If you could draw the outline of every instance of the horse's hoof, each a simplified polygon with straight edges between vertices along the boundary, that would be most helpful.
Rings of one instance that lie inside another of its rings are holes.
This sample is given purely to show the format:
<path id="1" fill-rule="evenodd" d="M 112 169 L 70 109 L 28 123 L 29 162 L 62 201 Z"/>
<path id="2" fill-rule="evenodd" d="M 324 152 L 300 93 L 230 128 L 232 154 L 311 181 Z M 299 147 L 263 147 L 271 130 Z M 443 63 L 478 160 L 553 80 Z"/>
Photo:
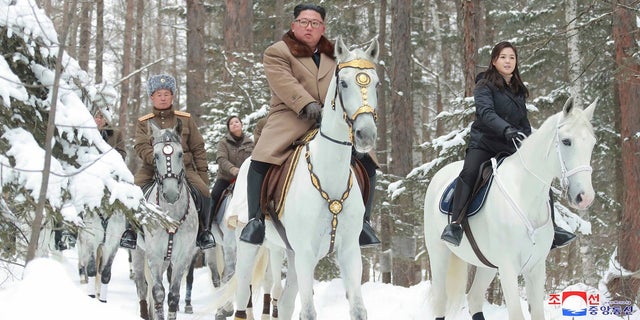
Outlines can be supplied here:
<path id="1" fill-rule="evenodd" d="M 215 288 L 219 288 L 221 284 L 220 280 L 215 280 L 214 279 L 213 284 Z"/>
<path id="2" fill-rule="evenodd" d="M 193 314 L 193 309 L 192 305 L 185 305 L 185 311 L 183 311 L 187 314 Z"/>
<path id="3" fill-rule="evenodd" d="M 176 320 L 177 318 L 177 313 L 175 312 L 169 312 L 168 315 L 167 319 L 170 320 Z"/>

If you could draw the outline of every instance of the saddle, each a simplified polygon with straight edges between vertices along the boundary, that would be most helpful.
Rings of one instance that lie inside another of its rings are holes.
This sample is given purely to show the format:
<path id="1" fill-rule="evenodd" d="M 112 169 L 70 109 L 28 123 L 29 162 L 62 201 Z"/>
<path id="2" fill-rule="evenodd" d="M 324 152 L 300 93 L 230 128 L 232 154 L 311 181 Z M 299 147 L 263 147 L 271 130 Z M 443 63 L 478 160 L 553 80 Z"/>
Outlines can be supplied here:
<path id="1" fill-rule="evenodd" d="M 465 217 L 470 217 L 476 214 L 482 207 L 485 201 L 493 180 L 493 169 L 491 163 L 491 159 L 482 163 L 479 169 L 479 174 L 473 187 L 470 198 L 467 202 L 465 209 Z M 447 187 L 443 193 L 439 203 L 439 208 L 440 212 L 447 215 L 451 215 L 451 208 L 453 201 L 453 195 L 458 179 L 454 179 Z M 498 155 L 497 163 L 498 167 L 506 157 L 506 153 Z"/>
<path id="2" fill-rule="evenodd" d="M 261 190 L 261 196 L 260 203 L 261 209 L 265 214 L 265 218 L 276 219 L 280 219 L 283 211 L 285 199 L 287 194 L 298 162 L 300 158 L 300 154 L 304 148 L 305 144 L 309 143 L 314 138 L 318 131 L 316 128 L 309 131 L 299 140 L 293 144 L 294 151 L 282 165 L 272 165 L 266 174 Z M 369 196 L 370 188 L 370 182 L 365 169 L 361 162 L 354 157 L 352 160 L 352 169 L 360 187 L 363 199 L 366 202 Z"/>

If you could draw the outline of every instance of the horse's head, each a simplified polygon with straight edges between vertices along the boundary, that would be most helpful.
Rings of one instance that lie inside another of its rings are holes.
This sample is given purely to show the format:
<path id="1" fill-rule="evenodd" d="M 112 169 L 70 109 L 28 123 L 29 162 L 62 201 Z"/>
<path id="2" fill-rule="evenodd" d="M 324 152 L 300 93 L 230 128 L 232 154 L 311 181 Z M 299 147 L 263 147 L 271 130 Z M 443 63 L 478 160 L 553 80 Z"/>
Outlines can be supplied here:
<path id="1" fill-rule="evenodd" d="M 565 104 L 562 112 L 558 114 L 556 145 L 561 172 L 560 178 L 562 187 L 567 189 L 567 195 L 570 205 L 575 208 L 582 209 L 589 207 L 594 199 L 595 195 L 591 180 L 592 169 L 590 165 L 592 151 L 596 141 L 593 127 L 591 122 L 598 99 L 596 99 L 590 106 L 583 110 L 573 105 L 573 99 L 569 98 Z"/>
<path id="2" fill-rule="evenodd" d="M 335 49 L 335 55 L 337 59 L 336 78 L 336 92 L 341 105 L 345 113 L 345 117 L 351 128 L 352 139 L 356 150 L 363 153 L 372 149 L 375 145 L 377 134 L 376 118 L 377 100 L 377 86 L 379 82 L 376 70 L 376 66 L 379 49 L 378 39 L 373 39 L 367 50 L 357 49 L 350 51 L 341 38 L 337 38 Z"/>
<path id="3" fill-rule="evenodd" d="M 150 124 L 154 154 L 155 170 L 155 179 L 159 189 L 164 199 L 170 203 L 174 203 L 179 199 L 181 189 L 185 180 L 185 170 L 183 160 L 183 151 L 181 143 L 181 138 L 182 122 L 178 118 L 175 128 L 162 129 L 152 122 Z"/>

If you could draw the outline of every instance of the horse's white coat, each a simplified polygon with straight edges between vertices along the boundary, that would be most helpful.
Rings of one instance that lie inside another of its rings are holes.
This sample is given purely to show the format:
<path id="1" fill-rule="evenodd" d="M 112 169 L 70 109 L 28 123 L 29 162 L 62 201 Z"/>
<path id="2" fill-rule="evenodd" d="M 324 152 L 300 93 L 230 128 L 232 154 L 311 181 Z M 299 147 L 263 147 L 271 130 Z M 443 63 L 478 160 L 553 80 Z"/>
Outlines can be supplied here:
<path id="1" fill-rule="evenodd" d="M 299 291 L 301 304 L 300 319 L 317 319 L 313 301 L 314 269 L 319 260 L 329 252 L 333 214 L 328 209 L 328 204 L 312 184 L 303 150 L 285 202 L 282 222 L 292 249 L 287 252 L 288 272 L 284 291 L 278 305 L 280 319 L 292 319 L 296 296 Z M 318 133 L 309 144 L 309 151 L 314 172 L 317 176 L 323 190 L 333 199 L 340 199 L 347 189 L 349 176 L 353 174 L 350 167 L 352 147 L 331 141 L 351 142 L 349 127 L 342 114 L 352 118 L 365 103 L 375 111 L 377 104 L 376 86 L 379 82 L 375 68 L 344 67 L 338 73 L 340 83 L 334 79 L 330 85 L 323 109 L 320 130 L 327 138 Z M 339 213 L 335 241 L 335 249 L 350 305 L 350 318 L 362 320 L 367 318 L 360 288 L 362 268 L 358 239 L 363 224 L 364 204 L 355 177 L 348 197 L 343 201 L 343 211 Z M 236 270 L 237 282 L 236 307 L 245 305 L 249 298 L 248 288 L 258 247 L 239 241 L 238 245 Z M 366 153 L 374 147 L 377 133 L 374 115 L 366 111 L 355 118 L 352 125 L 355 149 Z M 351 51 L 340 38 L 336 42 L 337 63 L 354 61 L 359 59 L 369 61 L 373 67 L 378 55 L 378 43 L 375 39 L 366 51 L 358 49 Z M 267 219 L 265 245 L 287 248 L 272 223 Z M 241 173 L 237 181 L 235 197 L 241 192 L 246 192 L 246 176 Z M 364 73 L 372 81 L 361 88 L 356 82 L 356 75 Z M 343 98 L 333 95 L 339 91 Z"/>
<path id="2" fill-rule="evenodd" d="M 520 149 L 514 154 L 506 159 L 494 174 L 494 183 L 480 212 L 468 220 L 480 250 L 489 261 L 497 266 L 509 314 L 509 320 L 525 319 L 519 303 L 518 275 L 522 274 L 526 282 L 526 290 L 531 312 L 531 319 L 544 319 L 543 306 L 544 300 L 545 260 L 549 252 L 554 233 L 548 206 L 548 191 L 554 178 L 565 178 L 568 183 L 566 193 L 570 205 L 579 209 L 585 209 L 592 203 L 595 194 L 591 182 L 590 158 L 596 141 L 590 121 L 597 101 L 584 110 L 574 107 L 570 98 L 561 112 L 547 119 L 540 128 L 524 141 Z M 487 267 L 476 257 L 465 235 L 459 247 L 453 247 L 440 239 L 441 233 L 447 223 L 447 216 L 439 212 L 438 203 L 445 188 L 460 172 L 462 165 L 460 161 L 447 165 L 435 174 L 429 185 L 424 201 L 424 222 L 425 240 L 431 263 L 433 304 L 435 317 L 444 317 L 447 307 L 456 309 L 464 296 L 467 263 L 478 266 L 475 279 L 468 295 L 469 310 L 472 315 L 481 311 L 486 289 L 495 276 L 496 270 Z"/>

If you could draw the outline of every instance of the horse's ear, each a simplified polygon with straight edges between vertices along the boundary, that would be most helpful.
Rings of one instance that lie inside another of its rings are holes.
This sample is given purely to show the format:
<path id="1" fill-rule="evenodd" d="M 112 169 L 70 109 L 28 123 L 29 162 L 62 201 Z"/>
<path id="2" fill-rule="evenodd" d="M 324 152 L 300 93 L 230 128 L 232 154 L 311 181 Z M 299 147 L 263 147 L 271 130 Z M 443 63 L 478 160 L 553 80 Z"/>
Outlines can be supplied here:
<path id="1" fill-rule="evenodd" d="M 339 36 L 336 40 L 336 42 L 334 52 L 337 59 L 337 61 L 344 61 L 344 59 L 347 55 L 349 52 L 348 48 L 343 41 L 341 36 Z"/>
<path id="2" fill-rule="evenodd" d="M 175 131 L 177 132 L 178 136 L 181 136 L 182 128 L 182 120 L 179 118 L 177 118 L 176 124 L 174 128 Z"/>
<path id="3" fill-rule="evenodd" d="M 586 116 L 589 120 L 590 121 L 592 120 L 596 106 L 599 100 L 599 98 L 598 96 L 584 111 L 584 112 Z"/>
<path id="4" fill-rule="evenodd" d="M 376 61 L 379 55 L 379 44 L 377 36 L 371 40 L 371 44 L 369 46 L 366 51 L 366 54 L 371 57 L 371 60 Z"/>
<path id="5" fill-rule="evenodd" d="M 573 102 L 573 98 L 574 97 L 570 96 L 565 103 L 563 107 L 563 116 L 566 117 L 570 114 L 574 106 Z"/>

